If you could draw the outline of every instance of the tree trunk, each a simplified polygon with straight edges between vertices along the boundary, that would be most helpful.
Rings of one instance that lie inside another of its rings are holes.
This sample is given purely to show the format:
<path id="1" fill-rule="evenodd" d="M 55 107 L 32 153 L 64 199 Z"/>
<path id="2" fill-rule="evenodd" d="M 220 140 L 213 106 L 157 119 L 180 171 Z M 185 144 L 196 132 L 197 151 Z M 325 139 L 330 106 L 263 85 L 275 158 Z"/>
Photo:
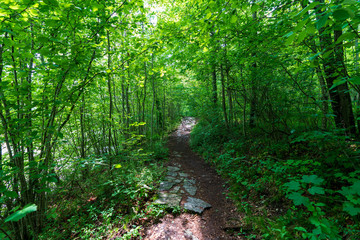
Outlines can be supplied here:
<path id="1" fill-rule="evenodd" d="M 256 88 L 257 80 L 257 70 L 256 55 L 255 51 L 251 54 L 254 62 L 253 61 L 251 72 L 251 90 L 250 107 L 249 126 L 251 128 L 255 128 L 256 124 L 257 98 L 257 86 Z M 257 14 L 255 11 L 252 16 L 252 17 L 255 23 L 257 20 Z"/>
<path id="2" fill-rule="evenodd" d="M 225 86 L 225 82 L 223 69 L 223 65 L 221 63 L 220 68 L 221 78 L 222 94 L 222 105 L 226 128 L 228 128 L 229 124 L 227 113 L 226 102 Z"/>
<path id="3" fill-rule="evenodd" d="M 338 120 L 341 127 L 345 128 L 348 133 L 355 135 L 356 131 L 355 120 L 352 107 L 352 103 L 348 86 L 347 82 L 338 86 L 337 89 L 340 101 L 339 102 L 339 112 L 340 117 Z M 340 73 L 340 77 L 346 78 L 348 76 L 344 60 L 343 42 L 341 41 L 335 45 L 335 67 Z M 339 29 L 334 29 L 334 42 L 337 42 L 342 33 L 340 26 Z"/>
<path id="4" fill-rule="evenodd" d="M 142 122 L 145 122 L 146 121 L 145 118 L 146 97 L 147 97 L 147 78 L 148 80 L 147 69 L 146 62 L 144 62 L 144 72 L 145 76 L 144 83 L 144 91 L 142 105 Z M 146 125 L 147 124 L 143 125 L 143 134 L 146 134 Z"/>
<path id="5" fill-rule="evenodd" d="M 218 100 L 217 95 L 217 84 L 216 69 L 215 65 L 213 66 L 212 77 L 212 96 L 214 105 L 216 106 Z"/>
<path id="6" fill-rule="evenodd" d="M 112 121 L 113 103 L 111 85 L 111 53 L 110 34 L 108 29 L 107 31 L 107 39 L 108 63 L 107 62 L 108 68 L 107 80 L 109 99 L 109 120 L 108 139 L 108 153 L 111 153 L 112 149 Z M 112 163 L 110 158 L 109 166 L 111 170 Z"/>
<path id="7" fill-rule="evenodd" d="M 321 105 L 322 113 L 323 113 L 321 126 L 323 129 L 327 129 L 328 123 L 327 123 L 328 118 L 327 116 L 329 113 L 329 109 L 328 100 L 329 102 L 328 96 L 328 92 L 326 88 L 326 85 L 324 77 L 320 66 L 317 66 L 315 70 L 319 80 L 321 92 Z"/>
<path id="8" fill-rule="evenodd" d="M 332 39 L 330 30 L 323 27 L 324 28 L 319 29 L 319 35 L 320 45 L 323 52 L 335 50 L 328 56 L 323 58 L 323 63 L 326 83 L 328 88 L 331 101 L 331 104 L 333 111 L 336 128 L 345 128 L 348 134 L 355 134 L 356 132 L 355 122 L 352 107 L 348 86 L 346 82 L 335 87 L 333 85 L 337 79 L 339 81 L 346 77 L 346 71 L 345 66 L 343 60 L 343 51 L 342 42 L 337 44 L 334 49 L 330 49 L 334 42 L 338 40 L 342 33 L 341 29 L 334 29 L 334 41 Z M 320 0 L 321 3 L 324 3 L 324 0 Z M 317 17 L 319 20 L 319 15 Z"/>

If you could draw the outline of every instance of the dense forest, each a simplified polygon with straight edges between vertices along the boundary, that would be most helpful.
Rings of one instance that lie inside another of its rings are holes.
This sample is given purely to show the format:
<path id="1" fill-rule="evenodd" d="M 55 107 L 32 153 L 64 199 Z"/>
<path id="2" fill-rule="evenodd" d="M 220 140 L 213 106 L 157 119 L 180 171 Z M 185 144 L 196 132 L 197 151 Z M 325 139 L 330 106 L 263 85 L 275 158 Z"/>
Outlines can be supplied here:
<path id="1" fill-rule="evenodd" d="M 232 229 L 243 239 L 360 239 L 360 193 L 360 71 L 359 67 L 360 2 L 356 0 L 275 0 L 178 0 L 1 0 L 0 5 L 0 212 L 0 239 L 141 239 L 142 230 L 151 219 L 159 219 L 168 212 L 178 213 L 181 209 L 170 209 L 152 202 L 156 197 L 156 190 L 164 174 L 169 152 L 166 145 L 167 137 L 176 127 L 184 116 L 196 117 L 198 122 L 191 134 L 191 147 L 216 169 L 227 182 L 231 198 L 245 215 L 242 227 Z"/>

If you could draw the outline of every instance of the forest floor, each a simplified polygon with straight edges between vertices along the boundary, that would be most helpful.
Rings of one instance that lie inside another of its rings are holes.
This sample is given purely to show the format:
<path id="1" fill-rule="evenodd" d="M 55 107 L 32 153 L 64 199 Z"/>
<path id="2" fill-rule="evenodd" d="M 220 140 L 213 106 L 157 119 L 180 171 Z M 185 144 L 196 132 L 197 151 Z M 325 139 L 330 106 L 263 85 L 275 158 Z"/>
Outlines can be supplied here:
<path id="1" fill-rule="evenodd" d="M 211 208 L 206 208 L 201 214 L 190 211 L 184 212 L 182 210 L 180 214 L 168 214 L 156 223 L 148 227 L 145 231 L 144 239 L 151 240 L 158 239 L 191 240 L 243 239 L 239 236 L 235 236 L 232 232 L 237 231 L 241 228 L 241 221 L 242 217 L 234 204 L 227 196 L 227 191 L 226 184 L 213 168 L 200 157 L 191 150 L 189 144 L 190 132 L 196 121 L 191 118 L 185 118 L 179 128 L 169 136 L 168 144 L 170 155 L 170 159 L 167 165 L 171 167 L 178 166 L 183 175 L 185 173 L 186 177 L 195 183 L 196 189 L 196 193 L 192 196 L 186 191 L 181 190 L 180 200 L 180 206 L 183 207 L 189 197 L 200 199 L 210 204 Z"/>

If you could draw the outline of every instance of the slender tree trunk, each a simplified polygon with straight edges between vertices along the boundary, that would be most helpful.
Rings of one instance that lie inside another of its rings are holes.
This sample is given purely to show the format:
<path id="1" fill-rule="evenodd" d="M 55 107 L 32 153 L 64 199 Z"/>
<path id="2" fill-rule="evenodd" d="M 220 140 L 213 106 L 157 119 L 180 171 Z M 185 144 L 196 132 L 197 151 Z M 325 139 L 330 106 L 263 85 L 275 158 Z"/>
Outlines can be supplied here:
<path id="1" fill-rule="evenodd" d="M 322 121 L 321 125 L 323 129 L 327 129 L 328 123 L 327 119 L 328 119 L 327 115 L 329 114 L 329 109 L 328 100 L 329 102 L 328 96 L 328 92 L 326 88 L 326 85 L 325 80 L 323 76 L 322 71 L 320 66 L 317 66 L 315 70 L 319 80 L 321 92 L 321 107 L 323 115 L 322 117 Z"/>
<path id="2" fill-rule="evenodd" d="M 154 73 L 151 78 L 152 78 L 152 82 L 153 96 L 152 106 L 151 113 L 151 145 L 152 143 L 154 132 L 154 127 L 155 129 L 154 122 L 154 111 L 156 98 L 155 83 Z M 154 68 L 153 66 L 154 58 L 152 54 L 152 56 L 152 69 Z"/>
<path id="3" fill-rule="evenodd" d="M 256 88 L 257 80 L 257 64 L 255 60 L 256 56 L 255 49 L 253 53 L 252 52 L 252 57 L 254 58 L 251 71 L 251 90 L 250 107 L 249 126 L 250 128 L 254 128 L 256 125 L 256 121 L 257 115 L 256 117 L 257 107 L 257 86 Z M 252 16 L 255 23 L 257 20 L 257 14 L 255 11 Z"/>
<path id="4" fill-rule="evenodd" d="M 113 103 L 111 85 L 111 51 L 110 34 L 108 29 L 107 31 L 107 39 L 108 63 L 107 62 L 108 67 L 108 71 L 107 80 L 109 99 L 109 120 L 108 139 L 108 152 L 111 153 L 112 151 L 112 121 Z M 112 164 L 111 159 L 110 157 L 110 161 L 109 166 L 111 170 Z"/>
<path id="5" fill-rule="evenodd" d="M 354 55 L 355 61 L 354 63 L 355 67 L 355 72 L 358 72 L 359 66 L 359 41 L 357 37 L 355 40 L 354 52 L 355 56 Z M 357 97 L 356 104 L 356 108 L 357 126 L 359 133 L 360 131 L 360 92 L 358 91 L 357 90 L 357 94 L 356 99 Z M 360 30 L 360 24 L 358 27 L 358 30 Z"/>
<path id="6" fill-rule="evenodd" d="M 229 123 L 227 114 L 226 101 L 225 86 L 225 82 L 223 66 L 221 63 L 220 68 L 221 79 L 222 93 L 222 105 L 225 122 L 225 126 L 228 128 L 229 127 Z"/>
<path id="7" fill-rule="evenodd" d="M 80 131 L 81 135 L 80 148 L 80 157 L 84 159 L 86 157 L 85 150 L 86 146 L 85 145 L 85 125 L 84 121 L 85 111 L 85 97 L 83 93 L 82 98 L 82 100 L 80 108 Z"/>
<path id="8" fill-rule="evenodd" d="M 246 94 L 246 88 L 244 82 L 242 81 L 243 93 L 244 104 L 243 107 L 242 112 L 243 110 L 243 117 L 242 121 L 243 129 L 243 134 L 244 136 L 248 135 L 246 133 L 246 114 L 247 102 L 248 98 Z M 240 71 L 241 81 L 242 79 L 243 81 L 243 68 L 241 68 Z"/>
<path id="9" fill-rule="evenodd" d="M 115 149 L 115 153 L 117 154 L 119 153 L 118 136 L 119 132 L 120 132 L 119 128 L 115 128 L 114 126 L 112 136 L 113 141 L 113 145 Z M 115 81 L 112 81 L 113 100 L 113 112 L 115 108 L 117 111 L 119 111 L 116 104 L 117 94 Z M 116 120 L 112 120 L 115 121 L 117 121 Z M 114 119 L 114 115 L 113 118 Z"/>
<path id="10" fill-rule="evenodd" d="M 214 63 L 212 74 L 212 97 L 214 105 L 216 106 L 218 100 L 217 93 L 217 81 L 216 70 L 216 66 Z"/>
<path id="11" fill-rule="evenodd" d="M 147 89 L 147 78 L 148 80 L 147 69 L 146 62 L 144 62 L 144 72 L 145 76 L 144 83 L 144 88 L 143 92 L 144 90 L 142 105 L 142 122 L 143 122 L 147 121 L 145 119 L 145 109 L 146 105 Z M 146 134 L 146 125 L 143 125 L 143 134 Z"/>
<path id="12" fill-rule="evenodd" d="M 129 97 L 129 93 L 130 71 L 130 64 L 128 61 L 128 80 L 126 84 L 125 90 L 125 94 L 126 110 L 126 127 L 130 133 L 131 130 L 130 127 L 130 119 L 131 113 Z"/>
<path id="13" fill-rule="evenodd" d="M 37 165 L 35 162 L 34 153 L 34 144 L 32 138 L 30 138 L 26 148 L 27 148 L 28 157 L 29 165 L 28 178 L 28 182 L 29 182 L 27 191 L 28 199 L 29 203 L 34 203 L 36 199 L 35 198 L 35 188 L 38 184 L 38 179 L 34 177 L 38 174 Z M 30 109 L 33 103 L 32 90 L 32 74 L 34 62 L 33 56 L 30 60 L 27 79 L 28 87 L 27 103 Z M 26 220 L 34 233 L 36 239 L 38 232 L 35 230 L 37 229 L 36 222 L 38 221 L 35 219 L 40 217 L 35 213 L 27 215 Z M 32 116 L 32 112 L 31 111 L 25 116 L 27 123 L 27 127 L 31 132 L 33 128 Z M 34 40 L 33 25 L 31 22 L 31 53 L 34 49 Z"/>

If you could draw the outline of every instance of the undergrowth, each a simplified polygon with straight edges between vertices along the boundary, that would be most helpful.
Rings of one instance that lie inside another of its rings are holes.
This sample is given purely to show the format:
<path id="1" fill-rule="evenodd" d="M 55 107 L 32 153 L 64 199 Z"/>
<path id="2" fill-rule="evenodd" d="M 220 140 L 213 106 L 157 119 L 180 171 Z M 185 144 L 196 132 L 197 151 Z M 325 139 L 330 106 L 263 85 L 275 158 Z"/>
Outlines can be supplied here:
<path id="1" fill-rule="evenodd" d="M 228 179 L 231 195 L 242 211 L 246 213 L 239 234 L 251 238 L 251 232 L 264 239 L 360 239 L 360 227 L 359 223 L 360 211 L 360 183 L 359 144 L 337 132 L 312 131 L 295 134 L 281 140 L 275 140 L 267 136 L 249 133 L 246 138 L 236 128 L 228 129 L 220 122 L 200 122 L 191 133 L 191 146 L 215 166 L 218 172 Z"/>
<path id="2" fill-rule="evenodd" d="M 153 203 L 158 183 L 164 172 L 163 163 L 169 153 L 162 140 L 153 143 L 152 147 L 146 150 L 140 149 L 129 149 L 116 156 L 105 156 L 91 157 L 74 161 L 59 173 L 61 180 L 49 200 L 49 208 L 46 218 L 47 225 L 39 239 L 132 239 L 140 236 L 144 225 L 163 216 L 168 209 Z"/>

